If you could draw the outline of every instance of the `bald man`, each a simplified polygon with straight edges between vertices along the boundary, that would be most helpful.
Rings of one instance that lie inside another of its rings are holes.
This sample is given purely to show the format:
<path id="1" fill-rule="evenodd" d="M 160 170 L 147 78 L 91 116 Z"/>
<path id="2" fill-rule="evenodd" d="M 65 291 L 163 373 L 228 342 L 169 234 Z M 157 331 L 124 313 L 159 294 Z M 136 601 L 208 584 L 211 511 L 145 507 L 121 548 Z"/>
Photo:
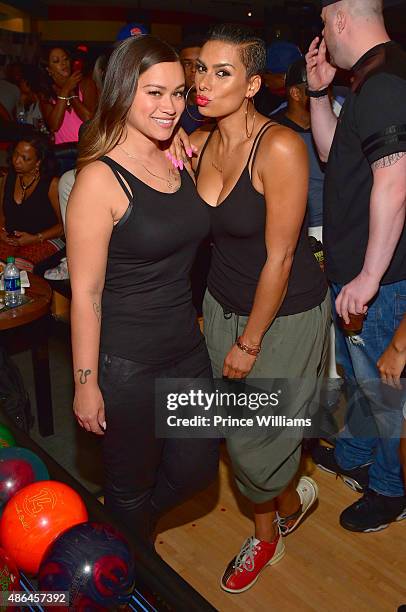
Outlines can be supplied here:
<path id="1" fill-rule="evenodd" d="M 393 402 L 387 387 L 379 384 L 378 359 L 389 343 L 406 310 L 406 240 L 405 219 L 406 197 L 406 55 L 399 45 L 391 41 L 385 28 L 381 0 L 323 0 L 322 18 L 324 23 L 323 39 L 314 39 L 306 56 L 312 130 L 321 159 L 327 162 L 325 179 L 323 240 L 326 259 L 326 270 L 331 286 L 336 315 L 348 323 L 350 315 L 365 314 L 362 332 L 347 336 L 338 327 L 336 337 L 337 361 L 343 366 L 348 387 L 355 391 L 349 399 L 350 408 L 345 429 L 337 439 L 335 449 L 315 448 L 314 458 L 319 467 L 338 475 L 355 490 L 363 493 L 362 497 L 342 512 L 340 522 L 344 528 L 359 532 L 377 531 L 406 517 L 406 499 L 399 458 L 399 443 L 402 421 L 400 396 Z M 353 71 L 353 82 L 338 121 L 332 111 L 327 90 L 334 78 L 337 67 Z"/>

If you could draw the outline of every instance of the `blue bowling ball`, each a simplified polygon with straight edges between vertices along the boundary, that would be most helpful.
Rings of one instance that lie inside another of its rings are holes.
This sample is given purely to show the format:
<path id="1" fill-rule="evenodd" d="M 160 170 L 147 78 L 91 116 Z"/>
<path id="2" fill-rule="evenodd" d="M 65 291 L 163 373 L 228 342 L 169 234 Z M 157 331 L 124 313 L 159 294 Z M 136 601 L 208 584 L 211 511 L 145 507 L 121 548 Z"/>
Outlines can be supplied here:
<path id="1" fill-rule="evenodd" d="M 0 515 L 5 505 L 14 494 L 25 486 L 37 481 L 45 480 L 49 480 L 49 473 L 43 461 L 33 452 L 25 448 L 13 446 L 11 447 L 0 448 Z"/>
<path id="2" fill-rule="evenodd" d="M 110 525 L 92 522 L 84 522 L 66 530 L 51 544 L 45 553 L 39 570 L 38 581 L 40 591 L 69 591 L 69 606 L 76 611 L 83 610 L 109 610 L 115 606 L 129 603 L 134 586 L 135 571 L 133 555 L 124 537 Z"/>

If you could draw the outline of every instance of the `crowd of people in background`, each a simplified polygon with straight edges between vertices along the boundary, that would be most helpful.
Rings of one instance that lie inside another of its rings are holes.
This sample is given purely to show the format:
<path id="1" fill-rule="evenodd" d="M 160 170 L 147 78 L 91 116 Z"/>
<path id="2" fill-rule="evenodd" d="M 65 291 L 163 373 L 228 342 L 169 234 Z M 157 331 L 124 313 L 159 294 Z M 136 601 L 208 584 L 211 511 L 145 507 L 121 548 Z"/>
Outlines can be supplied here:
<path id="1" fill-rule="evenodd" d="M 333 389 L 344 390 L 350 409 L 344 430 L 330 440 L 331 446 L 313 446 L 313 459 L 319 467 L 340 477 L 362 496 L 342 512 L 339 523 L 346 529 L 359 532 L 377 531 L 406 518 L 406 443 L 402 439 L 402 405 L 406 405 L 401 379 L 406 363 L 406 53 L 386 33 L 380 0 L 323 0 L 323 34 L 302 50 L 292 41 L 274 40 L 268 45 L 247 28 L 220 25 L 204 35 L 185 38 L 177 52 L 139 27 L 124 26 L 112 51 L 98 57 L 93 68 L 61 47 L 48 48 L 42 67 L 11 64 L 0 82 L 0 140 L 13 140 L 0 195 L 0 261 L 13 254 L 20 268 L 42 273 L 50 280 L 72 280 L 72 330 L 76 391 L 74 409 L 80 426 L 104 437 L 107 506 L 151 546 L 156 519 L 165 511 L 208 484 L 216 476 L 219 444 L 214 440 L 161 442 L 154 439 L 153 382 L 156 377 L 255 379 L 294 378 L 304 381 L 290 407 L 292 417 L 304 414 L 321 378 L 343 376 Z M 310 477 L 298 478 L 303 432 L 287 441 L 231 436 L 227 444 L 238 488 L 252 502 L 254 531 L 227 567 L 220 584 L 225 591 L 238 593 L 252 587 L 263 568 L 284 556 L 284 537 L 297 527 L 318 497 L 317 485 Z M 68 260 L 63 246 L 65 213 L 68 200 Z M 205 319 L 205 342 L 196 323 L 196 309 Z M 380 382 L 394 389 L 390 401 Z M 359 328 L 349 328 L 355 318 L 363 318 Z M 313 256 L 324 250 L 324 265 Z M 171 212 L 161 204 L 171 199 Z M 193 296 L 187 287 L 192 274 Z"/>

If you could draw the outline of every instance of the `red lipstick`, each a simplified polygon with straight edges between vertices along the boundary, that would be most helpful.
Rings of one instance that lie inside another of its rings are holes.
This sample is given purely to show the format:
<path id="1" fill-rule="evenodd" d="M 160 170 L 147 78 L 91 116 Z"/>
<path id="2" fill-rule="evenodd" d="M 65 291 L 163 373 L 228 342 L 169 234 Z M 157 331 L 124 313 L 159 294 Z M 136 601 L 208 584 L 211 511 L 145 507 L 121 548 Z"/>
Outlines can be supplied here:
<path id="1" fill-rule="evenodd" d="M 196 98 L 196 102 L 198 106 L 203 106 L 201 107 L 207 106 L 207 104 L 211 101 L 206 97 L 201 95 L 197 95 Z"/>

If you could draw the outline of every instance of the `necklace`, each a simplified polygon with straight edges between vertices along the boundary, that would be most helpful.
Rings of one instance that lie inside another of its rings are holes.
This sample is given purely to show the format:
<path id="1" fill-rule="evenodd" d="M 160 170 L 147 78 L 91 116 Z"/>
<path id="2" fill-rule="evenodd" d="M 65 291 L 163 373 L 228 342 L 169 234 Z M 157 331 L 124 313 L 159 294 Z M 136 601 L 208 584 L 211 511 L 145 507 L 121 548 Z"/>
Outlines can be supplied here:
<path id="1" fill-rule="evenodd" d="M 231 158 L 234 153 L 236 150 L 244 141 L 243 140 L 240 144 L 232 148 L 228 155 L 224 156 L 223 157 L 223 162 L 226 161 Z M 223 166 L 219 166 L 216 162 L 212 160 L 211 163 L 212 167 L 216 169 L 219 173 L 223 174 Z"/>
<path id="2" fill-rule="evenodd" d="M 223 168 L 219 166 L 213 161 L 211 161 L 211 165 L 220 173 L 222 174 L 223 172 Z"/>
<path id="3" fill-rule="evenodd" d="M 179 176 L 170 168 L 168 168 L 168 178 L 162 177 L 150 171 L 145 165 L 140 162 L 136 156 L 126 151 L 122 146 L 123 145 L 118 145 L 121 150 L 130 158 L 135 160 L 143 167 L 145 171 L 153 177 L 165 182 L 169 190 L 173 191 L 177 189 L 180 183 Z"/>
<path id="4" fill-rule="evenodd" d="M 32 187 L 32 186 L 38 178 L 40 173 L 36 173 L 32 180 L 27 185 L 24 183 L 22 175 L 19 175 L 19 180 L 20 186 L 22 190 L 22 203 L 25 199 L 26 192 Z"/>

